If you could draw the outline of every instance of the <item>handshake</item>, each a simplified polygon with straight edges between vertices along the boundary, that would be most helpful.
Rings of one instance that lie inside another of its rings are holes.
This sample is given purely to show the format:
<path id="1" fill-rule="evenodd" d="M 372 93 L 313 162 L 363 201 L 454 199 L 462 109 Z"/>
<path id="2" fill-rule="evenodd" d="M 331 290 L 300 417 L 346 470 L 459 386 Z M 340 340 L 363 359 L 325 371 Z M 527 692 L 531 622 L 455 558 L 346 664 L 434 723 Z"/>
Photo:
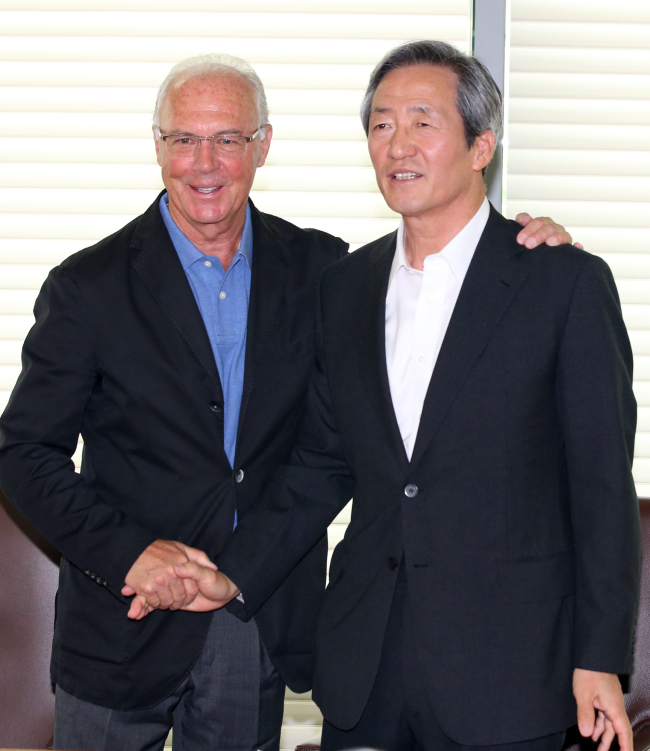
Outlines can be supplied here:
<path id="1" fill-rule="evenodd" d="M 158 540 L 148 546 L 132 566 L 125 579 L 125 584 L 121 591 L 124 596 L 134 596 L 128 614 L 129 619 L 140 620 L 156 609 L 186 610 L 196 612 L 204 612 L 219 609 L 239 594 L 239 590 L 228 577 L 221 573 L 204 552 L 175 541 Z"/>

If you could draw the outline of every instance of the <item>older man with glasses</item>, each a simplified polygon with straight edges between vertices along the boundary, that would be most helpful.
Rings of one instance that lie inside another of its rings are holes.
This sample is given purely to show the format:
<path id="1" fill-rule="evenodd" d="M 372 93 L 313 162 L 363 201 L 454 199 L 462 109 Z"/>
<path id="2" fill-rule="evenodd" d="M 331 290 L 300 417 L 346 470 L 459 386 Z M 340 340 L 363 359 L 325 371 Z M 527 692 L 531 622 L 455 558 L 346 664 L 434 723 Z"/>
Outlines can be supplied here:
<path id="1" fill-rule="evenodd" d="M 344 241 L 316 230 L 305 230 L 256 210 L 249 198 L 256 169 L 264 164 L 273 134 L 262 83 L 249 65 L 235 57 L 212 55 L 179 62 L 161 86 L 154 116 L 155 146 L 166 189 L 145 213 L 108 238 L 70 257 L 50 273 L 35 306 L 36 323 L 25 341 L 22 372 L 0 424 L 0 482 L 5 493 L 63 554 L 52 657 L 52 678 L 57 685 L 55 749 L 161 749 L 172 726 L 174 749 L 278 750 L 285 683 L 297 691 L 309 690 L 313 663 L 313 625 L 318 603 L 312 595 L 323 589 L 327 542 L 323 537 L 249 624 L 226 612 L 197 614 L 178 610 L 196 595 L 196 584 L 178 578 L 173 567 L 189 558 L 209 566 L 294 446 L 305 409 L 306 386 L 314 361 L 314 298 L 321 271 L 348 251 Z M 163 610 L 140 622 L 127 619 L 130 599 L 136 593 Z M 529 242 L 568 236 L 554 224 L 537 221 L 528 232 Z M 81 433 L 85 442 L 81 473 L 75 473 L 71 458 Z"/>

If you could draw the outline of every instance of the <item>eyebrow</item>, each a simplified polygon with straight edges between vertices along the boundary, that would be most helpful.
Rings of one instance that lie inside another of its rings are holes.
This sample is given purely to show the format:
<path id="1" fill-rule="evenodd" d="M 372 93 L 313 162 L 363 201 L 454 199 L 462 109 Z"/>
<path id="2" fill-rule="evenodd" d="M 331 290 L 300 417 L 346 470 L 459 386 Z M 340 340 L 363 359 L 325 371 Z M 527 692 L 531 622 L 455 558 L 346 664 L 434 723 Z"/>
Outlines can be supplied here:
<path id="1" fill-rule="evenodd" d="M 409 111 L 414 112 L 425 114 L 431 114 L 435 112 L 435 108 L 425 104 L 415 105 L 409 108 Z M 374 107 L 371 114 L 387 114 L 394 110 L 390 107 Z"/>
<path id="2" fill-rule="evenodd" d="M 216 137 L 226 135 L 241 135 L 243 131 L 232 128 L 234 129 L 221 130 L 208 137 Z M 188 131 L 172 130 L 169 135 L 185 136 L 189 136 L 198 138 L 202 137 L 197 134 Z"/>

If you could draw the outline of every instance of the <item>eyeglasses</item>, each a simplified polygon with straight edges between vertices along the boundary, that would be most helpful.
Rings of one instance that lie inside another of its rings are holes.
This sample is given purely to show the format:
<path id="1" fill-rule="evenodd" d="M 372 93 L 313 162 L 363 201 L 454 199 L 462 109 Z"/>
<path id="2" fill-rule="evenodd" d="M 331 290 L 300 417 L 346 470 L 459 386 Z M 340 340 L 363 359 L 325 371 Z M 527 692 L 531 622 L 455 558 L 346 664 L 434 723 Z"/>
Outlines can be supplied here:
<path id="1" fill-rule="evenodd" d="M 199 150 L 202 141 L 208 141 L 213 149 L 219 156 L 241 157 L 245 152 L 247 144 L 253 141 L 260 133 L 260 128 L 249 137 L 230 134 L 224 134 L 215 136 L 203 137 L 190 134 L 177 133 L 164 134 L 158 129 L 159 136 L 166 144 L 171 154 L 176 157 L 194 157 Z"/>

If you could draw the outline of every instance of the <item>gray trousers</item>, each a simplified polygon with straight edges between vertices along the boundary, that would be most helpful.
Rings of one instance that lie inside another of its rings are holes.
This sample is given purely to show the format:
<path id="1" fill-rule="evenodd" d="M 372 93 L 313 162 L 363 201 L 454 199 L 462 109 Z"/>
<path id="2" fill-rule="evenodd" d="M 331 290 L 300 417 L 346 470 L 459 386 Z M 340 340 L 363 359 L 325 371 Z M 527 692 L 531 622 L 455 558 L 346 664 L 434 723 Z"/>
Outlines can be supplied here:
<path id="1" fill-rule="evenodd" d="M 283 712 L 284 684 L 271 662 L 262 644 L 254 621 L 244 623 L 225 610 L 214 612 L 206 642 L 197 662 L 189 675 L 169 697 L 150 709 L 127 711 L 119 711 L 86 702 L 63 691 L 60 687 L 56 688 L 54 749 L 66 749 L 70 751 L 162 751 L 169 730 L 173 728 L 173 750 L 179 751 L 278 751 Z"/>

